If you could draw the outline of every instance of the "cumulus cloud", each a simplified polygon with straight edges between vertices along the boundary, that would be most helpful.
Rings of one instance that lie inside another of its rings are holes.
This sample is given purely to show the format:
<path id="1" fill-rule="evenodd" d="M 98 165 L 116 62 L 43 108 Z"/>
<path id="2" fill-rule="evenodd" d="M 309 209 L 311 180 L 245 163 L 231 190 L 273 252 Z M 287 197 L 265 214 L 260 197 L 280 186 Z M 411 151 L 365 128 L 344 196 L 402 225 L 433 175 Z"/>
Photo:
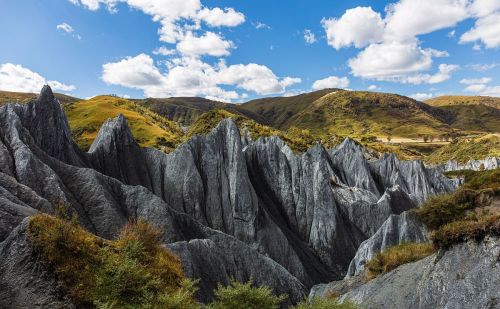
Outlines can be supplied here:
<path id="1" fill-rule="evenodd" d="M 91 10 L 98 10 L 101 4 L 106 6 L 111 12 L 117 12 L 117 3 L 125 3 L 130 7 L 151 16 L 154 21 L 160 24 L 158 31 L 160 41 L 171 44 L 177 44 L 177 48 L 182 48 L 181 53 L 192 55 L 227 56 L 230 52 L 232 45 L 230 41 L 223 40 L 220 36 L 212 32 L 207 32 L 201 35 L 195 31 L 202 31 L 202 24 L 212 27 L 235 27 L 245 22 L 245 15 L 232 8 L 221 8 L 217 7 L 211 8 L 205 7 L 200 0 L 68 0 L 77 5 L 81 5 Z"/>
<path id="2" fill-rule="evenodd" d="M 348 78 L 344 77 L 331 76 L 323 79 L 317 80 L 313 83 L 312 88 L 314 90 L 319 90 L 329 88 L 346 88 L 348 87 L 350 82 Z"/>
<path id="3" fill-rule="evenodd" d="M 186 36 L 177 45 L 177 49 L 180 53 L 185 55 L 194 56 L 207 55 L 220 57 L 221 56 L 228 56 L 233 45 L 232 42 L 225 40 L 218 35 L 212 32 L 208 32 L 203 35 L 197 38 L 192 32 L 188 32 Z"/>
<path id="4" fill-rule="evenodd" d="M 400 1 L 387 7 L 385 36 L 390 39 L 395 39 L 400 40 L 411 39 L 415 36 L 432 32 L 436 30 L 447 28 L 455 25 L 469 16 L 467 8 L 468 1 L 464 0 L 400 0 Z"/>
<path id="5" fill-rule="evenodd" d="M 414 99 L 419 101 L 423 101 L 432 98 L 434 95 L 431 93 L 413 93 L 415 94 L 411 94 L 408 96 Z"/>
<path id="6" fill-rule="evenodd" d="M 384 23 L 379 13 L 373 11 L 371 7 L 359 7 L 347 10 L 339 19 L 335 18 L 323 19 L 321 23 L 326 32 L 328 44 L 336 49 L 353 45 L 358 48 L 363 47 L 372 42 L 379 42 L 382 38 L 384 31 Z"/>
<path id="7" fill-rule="evenodd" d="M 358 54 L 356 57 L 349 60 L 348 64 L 351 69 L 354 76 L 371 79 L 380 80 L 396 80 L 405 75 L 429 69 L 432 64 L 432 56 L 433 52 L 429 50 L 425 50 L 419 47 L 416 41 L 408 43 L 395 42 L 372 44 Z"/>
<path id="8" fill-rule="evenodd" d="M 444 64 L 440 64 L 438 68 L 438 72 L 434 74 L 420 74 L 410 75 L 405 77 L 401 77 L 400 81 L 404 83 L 417 84 L 424 84 L 422 83 L 430 84 L 434 84 L 443 82 L 451 78 L 451 74 L 460 67 L 457 65 Z"/>
<path id="9" fill-rule="evenodd" d="M 207 9 L 209 8 L 204 8 L 197 13 L 196 17 L 205 22 L 209 25 L 215 27 L 219 27 L 224 26 L 229 27 L 233 27 L 237 26 L 241 24 L 245 21 L 245 16 L 241 13 L 236 11 L 232 8 L 226 8 L 223 10 L 219 8 Z"/>
<path id="10" fill-rule="evenodd" d="M 495 13 L 478 19 L 475 23 L 474 27 L 468 31 L 463 34 L 460 38 L 460 43 L 464 43 L 475 42 L 479 41 L 483 43 L 486 48 L 496 48 L 500 47 L 500 12 Z"/>
<path id="11" fill-rule="evenodd" d="M 456 70 L 456 66 L 448 65 L 439 68 L 439 72 L 433 75 L 421 73 L 432 68 L 433 64 L 433 58 L 449 56 L 446 51 L 439 51 L 429 48 L 422 48 L 418 36 L 442 29 L 453 27 L 463 20 L 470 18 L 476 19 L 475 26 L 460 36 L 460 43 L 481 42 L 487 48 L 494 48 L 500 46 L 500 2 L 496 0 L 401 0 L 386 7 L 384 17 L 370 7 L 358 7 L 346 10 L 344 14 L 337 18 L 325 18 L 321 21 L 327 36 L 328 44 L 336 49 L 353 46 L 362 50 L 354 57 L 348 60 L 348 64 L 351 69 L 351 73 L 355 76 L 367 79 L 417 83 L 435 83 L 449 79 L 452 71 Z M 455 29 L 448 33 L 449 38 L 455 36 Z"/>
<path id="12" fill-rule="evenodd" d="M 369 87 L 366 89 L 370 90 L 374 91 L 372 90 L 377 90 L 380 88 L 375 85 L 369 85 L 371 86 L 367 86 Z"/>
<path id="13" fill-rule="evenodd" d="M 307 44 L 312 44 L 316 42 L 317 40 L 315 34 L 309 29 L 305 29 L 304 32 L 304 39 Z"/>
<path id="14" fill-rule="evenodd" d="M 195 57 L 188 57 L 176 58 L 167 62 L 167 71 L 163 72 L 155 65 L 152 58 L 144 53 L 134 57 L 128 57 L 118 62 L 104 64 L 102 78 L 107 83 L 142 90 L 145 96 L 152 97 L 185 96 L 202 96 L 229 102 L 241 97 L 235 90 L 225 90 L 222 86 L 230 86 L 263 95 L 278 93 L 284 93 L 287 87 L 300 82 L 300 79 L 291 77 L 279 78 L 266 66 L 251 63 L 247 64 L 227 65 L 223 60 L 216 65 L 211 65 Z"/>
<path id="15" fill-rule="evenodd" d="M 0 89 L 5 91 L 26 92 L 39 92 L 45 84 L 49 84 L 55 91 L 64 91 L 68 92 L 76 89 L 76 87 L 72 85 L 68 85 L 58 81 L 52 80 L 48 80 L 39 74 L 18 64 L 5 63 L 0 65 Z"/>

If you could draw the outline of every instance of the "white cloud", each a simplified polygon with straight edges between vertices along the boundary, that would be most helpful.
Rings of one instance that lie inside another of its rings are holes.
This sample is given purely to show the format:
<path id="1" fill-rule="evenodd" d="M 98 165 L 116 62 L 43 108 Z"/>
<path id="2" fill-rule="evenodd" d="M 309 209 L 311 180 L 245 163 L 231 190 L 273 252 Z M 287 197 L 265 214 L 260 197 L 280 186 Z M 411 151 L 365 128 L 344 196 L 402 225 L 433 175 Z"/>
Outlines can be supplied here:
<path id="1" fill-rule="evenodd" d="M 404 83 L 419 84 L 425 83 L 430 84 L 434 84 L 443 82 L 451 78 L 451 74 L 460 67 L 457 65 L 444 64 L 440 64 L 438 68 L 438 72 L 432 75 L 430 74 L 418 74 L 402 77 L 400 81 Z"/>
<path id="2" fill-rule="evenodd" d="M 245 16 L 241 13 L 236 11 L 232 8 L 226 8 L 223 10 L 219 8 L 207 9 L 209 8 L 204 8 L 197 13 L 197 17 L 205 22 L 209 25 L 215 27 L 219 27 L 224 26 L 229 27 L 233 27 L 237 26 L 241 24 L 245 21 Z"/>
<path id="3" fill-rule="evenodd" d="M 491 82 L 492 79 L 489 77 L 481 77 L 483 78 L 475 79 L 464 79 L 460 80 L 460 83 L 469 85 L 474 84 L 486 84 L 490 82 Z"/>
<path id="4" fill-rule="evenodd" d="M 75 31 L 74 30 L 72 26 L 66 23 L 63 23 L 58 25 L 55 27 L 59 30 L 63 31 L 67 33 L 71 33 Z"/>
<path id="5" fill-rule="evenodd" d="M 371 85 L 366 89 L 371 90 L 376 90 L 381 89 L 375 85 Z"/>
<path id="6" fill-rule="evenodd" d="M 500 12 L 495 13 L 481 18 L 477 20 L 474 27 L 468 31 L 463 34 L 460 38 L 460 43 L 464 43 L 473 42 L 479 41 L 483 43 L 486 48 L 496 48 L 500 47 Z"/>
<path id="7" fill-rule="evenodd" d="M 102 79 L 109 84 L 117 85 L 142 90 L 145 96 L 154 97 L 183 96 L 202 96 L 223 101 L 231 101 L 242 97 L 235 91 L 225 90 L 222 86 L 226 85 L 254 92 L 261 95 L 285 92 L 287 87 L 300 82 L 298 78 L 287 77 L 280 79 L 266 66 L 251 63 L 246 65 L 241 64 L 227 66 L 224 61 L 214 66 L 206 63 L 195 57 L 176 58 L 167 62 L 167 72 L 163 73 L 154 63 L 152 57 L 143 54 L 133 57 L 129 57 L 115 63 L 108 63 L 103 65 L 103 72 Z"/>
<path id="8" fill-rule="evenodd" d="M 176 51 L 175 49 L 168 49 L 168 48 L 164 46 L 160 46 L 162 47 L 156 48 L 157 49 L 153 50 L 153 54 L 157 55 L 168 56 L 173 55 L 177 52 Z"/>
<path id="9" fill-rule="evenodd" d="M 106 5 L 110 11 L 115 12 L 117 3 L 123 2 L 128 4 L 131 8 L 139 10 L 148 15 L 152 16 L 153 21 L 161 23 L 158 32 L 160 40 L 164 42 L 174 44 L 183 39 L 187 32 L 200 29 L 200 23 L 203 22 L 209 26 L 214 27 L 234 27 L 239 25 L 245 21 L 245 15 L 231 8 L 208 8 L 203 6 L 200 0 L 68 0 L 75 4 L 80 4 L 91 10 L 98 10 L 101 4 Z"/>
<path id="10" fill-rule="evenodd" d="M 491 86 L 493 87 L 488 87 L 481 91 L 480 94 L 480 95 L 487 96 L 500 97 L 500 86 Z"/>
<path id="11" fill-rule="evenodd" d="M 420 74 L 419 72 L 430 69 L 432 65 L 432 57 L 444 57 L 449 54 L 444 51 L 439 51 L 432 49 L 422 49 L 417 43 L 417 41 L 401 43 L 395 42 L 372 44 L 359 53 L 355 58 L 351 58 L 348 62 L 354 76 L 374 80 L 399 82 L 416 84 L 427 83 L 438 83 L 446 80 L 450 78 L 450 74 L 459 67 L 455 65 L 441 64 L 437 73 L 433 75 L 427 74 Z"/>
<path id="12" fill-rule="evenodd" d="M 384 24 L 379 13 L 373 11 L 371 7 L 358 7 L 347 10 L 339 19 L 333 18 L 321 20 L 322 25 L 326 32 L 328 44 L 336 49 L 353 45 L 358 48 L 363 47 L 370 43 L 379 42 L 382 38 L 384 31 Z"/>
<path id="13" fill-rule="evenodd" d="M 467 4 L 468 0 L 402 0 L 387 7 L 385 36 L 392 40 L 396 39 L 401 40 L 411 39 L 417 35 L 429 33 L 441 29 L 451 27 L 468 17 Z"/>
<path id="14" fill-rule="evenodd" d="M 102 78 L 106 83 L 120 85 L 126 87 L 143 89 L 144 87 L 161 86 L 164 81 L 164 77 L 159 70 L 154 64 L 152 58 L 145 54 L 141 54 L 135 57 L 128 57 L 116 63 L 107 63 L 103 65 L 103 71 Z"/>
<path id="15" fill-rule="evenodd" d="M 480 92 L 486 89 L 487 86 L 484 84 L 472 84 L 468 86 L 463 90 L 467 91 L 472 92 Z"/>
<path id="16" fill-rule="evenodd" d="M 230 85 L 234 85 L 245 90 L 254 92 L 263 95 L 278 93 L 283 93 L 288 86 L 301 82 L 299 78 L 286 77 L 280 80 L 267 66 L 251 63 L 246 65 L 240 64 L 228 66 L 223 63 L 219 66 L 219 70 L 217 76 L 217 81 L 222 84 Z"/>
<path id="17" fill-rule="evenodd" d="M 408 96 L 414 99 L 419 101 L 423 101 L 432 98 L 434 95 L 431 93 L 413 93 L 415 94 L 411 94 Z"/>
<path id="18" fill-rule="evenodd" d="M 305 29 L 304 32 L 304 39 L 307 44 L 312 44 L 316 42 L 317 40 L 315 34 L 309 29 Z"/>
<path id="19" fill-rule="evenodd" d="M 384 18 L 370 7 L 358 7 L 347 10 L 340 18 L 323 18 L 321 22 L 325 30 L 329 45 L 337 49 L 353 46 L 357 48 L 364 48 L 356 57 L 349 59 L 348 64 L 354 76 L 375 80 L 381 80 L 411 83 L 435 83 L 449 79 L 450 73 L 457 68 L 449 65 L 439 68 L 439 72 L 433 75 L 421 73 L 430 69 L 433 64 L 433 58 L 449 56 L 446 51 L 439 51 L 429 48 L 422 48 L 417 36 L 452 27 L 464 20 L 470 18 L 477 18 L 475 26 L 460 37 L 460 43 L 481 41 L 487 48 L 500 47 L 500 2 L 496 0 L 401 0 L 386 7 Z M 448 33 L 448 37 L 455 37 L 456 31 L 452 30 Z M 475 50 L 480 45 L 475 44 Z"/>
<path id="20" fill-rule="evenodd" d="M 313 83 L 312 88 L 314 90 L 319 90 L 329 88 L 346 88 L 348 87 L 350 82 L 348 78 L 344 77 L 331 76 L 320 80 L 317 80 Z"/>
<path id="21" fill-rule="evenodd" d="M 429 69 L 432 64 L 432 52 L 428 50 L 423 50 L 418 46 L 416 41 L 409 43 L 402 43 L 396 42 L 372 44 L 358 54 L 356 57 L 349 60 L 348 64 L 351 69 L 354 76 L 371 79 L 380 80 L 392 80 L 397 79 L 407 74 Z"/>
<path id="22" fill-rule="evenodd" d="M 470 11 L 472 15 L 480 17 L 488 15 L 498 10 L 500 10 L 500 1 L 496 0 L 474 0 L 469 7 L 469 11 Z"/>
<path id="23" fill-rule="evenodd" d="M 466 66 L 469 67 L 473 69 L 475 71 L 480 72 L 484 72 L 492 69 L 500 65 L 497 63 L 493 63 L 489 64 L 471 64 Z"/>
<path id="24" fill-rule="evenodd" d="M 5 91 L 26 92 L 39 92 L 45 84 L 49 84 L 55 91 L 72 91 L 76 89 L 76 87 L 72 85 L 67 85 L 58 81 L 47 80 L 39 74 L 21 66 L 21 65 L 9 63 L 0 64 L 0 89 Z"/>
<path id="25" fill-rule="evenodd" d="M 270 30 L 271 28 L 270 26 L 264 23 L 260 22 L 254 22 L 256 23 L 252 23 L 252 24 L 255 28 L 259 30 L 262 29 L 266 29 Z"/>
<path id="26" fill-rule="evenodd" d="M 228 56 L 233 45 L 232 42 L 224 40 L 219 35 L 212 32 L 207 32 L 203 35 L 197 38 L 192 32 L 188 32 L 186 36 L 177 44 L 177 50 L 181 53 L 185 55 L 196 56 L 204 55 L 217 56 L 217 57 L 224 56 Z"/>

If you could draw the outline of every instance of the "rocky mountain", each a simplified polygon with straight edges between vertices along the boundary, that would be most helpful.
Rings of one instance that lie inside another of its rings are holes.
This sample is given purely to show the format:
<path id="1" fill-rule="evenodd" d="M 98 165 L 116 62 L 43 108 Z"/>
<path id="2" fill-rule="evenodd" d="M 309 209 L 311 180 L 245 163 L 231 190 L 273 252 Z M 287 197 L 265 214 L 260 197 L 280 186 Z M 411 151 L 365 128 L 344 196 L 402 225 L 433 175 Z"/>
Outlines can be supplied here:
<path id="1" fill-rule="evenodd" d="M 266 137 L 254 141 L 241 134 L 233 120 L 225 119 L 207 136 L 196 135 L 168 154 L 152 148 L 141 148 L 133 137 L 125 117 L 121 115 L 107 121 L 99 131 L 88 152 L 81 151 L 73 140 L 65 112 L 47 85 L 36 100 L 24 105 L 10 104 L 0 107 L 0 266 L 1 306 L 16 304 L 21 308 L 32 307 L 31 298 L 39 299 L 38 307 L 62 306 L 66 300 L 58 293 L 56 280 L 34 255 L 25 234 L 26 217 L 38 212 L 54 214 L 56 203 L 69 204 L 83 227 L 103 239 L 113 239 L 121 227 L 131 218 L 145 219 L 161 230 L 165 244 L 181 258 L 185 273 L 192 278 L 200 278 L 198 298 L 205 302 L 211 300 L 213 288 L 219 283 L 227 284 L 231 277 L 244 282 L 252 277 L 256 285 L 268 285 L 278 294 L 287 293 L 287 305 L 301 300 L 314 285 L 342 279 L 366 252 L 411 239 L 421 239 L 421 228 L 405 213 L 435 194 L 454 191 L 459 181 L 448 179 L 435 169 L 427 167 L 420 161 L 401 161 L 389 154 L 376 158 L 353 140 L 347 139 L 336 148 L 326 149 L 319 144 L 302 153 L 294 153 L 279 137 Z M 55 288 L 55 295 L 43 294 L 47 285 Z"/>

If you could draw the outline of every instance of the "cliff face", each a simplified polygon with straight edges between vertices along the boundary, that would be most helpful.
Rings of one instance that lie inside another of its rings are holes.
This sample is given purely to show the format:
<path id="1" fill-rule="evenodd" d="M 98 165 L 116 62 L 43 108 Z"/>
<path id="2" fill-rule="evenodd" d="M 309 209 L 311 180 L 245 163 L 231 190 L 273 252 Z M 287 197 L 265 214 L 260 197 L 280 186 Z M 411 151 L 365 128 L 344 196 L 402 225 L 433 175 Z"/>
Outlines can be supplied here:
<path id="1" fill-rule="evenodd" d="M 163 230 L 165 243 L 182 258 L 186 274 L 201 278 L 199 297 L 206 302 L 211 298 L 211 291 L 217 282 L 226 282 L 232 277 L 243 281 L 253 277 L 256 283 L 269 285 L 278 293 L 288 293 L 290 303 L 299 301 L 314 284 L 343 278 L 363 241 L 380 234 L 380 229 L 386 229 L 387 221 L 418 205 L 430 195 L 454 190 L 458 184 L 419 162 L 402 162 L 389 154 L 375 160 L 368 159 L 362 147 L 348 139 L 336 149 L 326 150 L 319 144 L 301 155 L 295 154 L 278 138 L 274 137 L 242 142 L 238 129 L 231 119 L 224 120 L 208 136 L 196 136 L 168 155 L 153 149 L 140 148 L 135 141 L 122 115 L 105 123 L 88 153 L 81 152 L 72 141 L 66 118 L 50 89 L 46 86 L 36 101 L 24 106 L 11 104 L 0 108 L 0 241 L 4 240 L 24 218 L 38 211 L 54 213 L 54 204 L 62 201 L 70 204 L 84 227 L 99 236 L 111 239 L 130 218 L 144 218 Z"/>
<path id="2" fill-rule="evenodd" d="M 327 285 L 319 285 L 313 288 L 310 295 L 325 295 L 329 293 L 339 293 L 341 301 L 350 300 L 362 305 L 363 308 L 498 308 L 500 304 L 498 296 L 498 287 L 500 283 L 500 263 L 498 258 L 500 254 L 500 240 L 496 238 L 489 238 L 480 243 L 470 242 L 456 245 L 449 250 L 438 253 L 419 261 L 401 266 L 391 272 L 365 283 L 359 277 L 355 277 L 331 283 Z"/>

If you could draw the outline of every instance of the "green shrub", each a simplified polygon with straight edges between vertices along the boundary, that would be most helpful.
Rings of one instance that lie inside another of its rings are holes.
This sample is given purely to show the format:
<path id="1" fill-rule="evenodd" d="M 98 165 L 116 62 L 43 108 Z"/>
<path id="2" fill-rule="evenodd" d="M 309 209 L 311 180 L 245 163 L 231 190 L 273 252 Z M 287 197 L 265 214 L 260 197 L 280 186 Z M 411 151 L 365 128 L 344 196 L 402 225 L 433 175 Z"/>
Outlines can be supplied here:
<path id="1" fill-rule="evenodd" d="M 478 218 L 472 218 L 468 220 L 461 220 L 449 223 L 437 230 L 431 233 L 430 237 L 435 245 L 440 248 L 447 248 L 456 243 L 463 242 L 470 239 L 481 240 L 487 235 L 493 235 L 500 236 L 500 214 L 494 215 L 485 215 Z"/>
<path id="2" fill-rule="evenodd" d="M 368 279 L 371 279 L 378 276 L 378 275 L 386 273 L 396 268 L 401 265 L 419 260 L 428 256 L 434 253 L 434 248 L 431 244 L 425 243 L 405 243 L 388 248 L 383 251 L 378 253 L 370 260 L 365 265 Z"/>
<path id="3" fill-rule="evenodd" d="M 250 309 L 277 309 L 286 297 L 286 295 L 275 296 L 269 287 L 265 286 L 255 287 L 252 286 L 252 280 L 246 283 L 242 283 L 232 280 L 228 286 L 219 285 L 217 289 L 214 293 L 215 300 L 207 307 L 211 309 L 239 309 L 243 308 Z"/>
<path id="4" fill-rule="evenodd" d="M 53 270 L 56 276 L 62 283 L 62 287 L 78 307 L 119 308 L 200 308 L 194 297 L 195 290 L 194 283 L 185 279 L 179 259 L 162 246 L 160 232 L 144 221 L 131 222 L 124 227 L 116 241 L 103 240 L 86 231 L 73 221 L 54 217 L 44 214 L 37 214 L 31 218 L 28 227 L 28 234 L 35 249 Z"/>
<path id="5" fill-rule="evenodd" d="M 340 303 L 337 299 L 329 297 L 315 297 L 311 300 L 305 300 L 296 305 L 291 309 L 357 309 L 358 306 L 351 302 L 344 302 Z"/>
<path id="6" fill-rule="evenodd" d="M 472 209 L 476 206 L 475 202 L 478 192 L 469 189 L 461 188 L 453 193 L 440 195 L 429 198 L 422 206 L 415 211 L 420 220 L 428 227 L 432 229 L 436 229 L 450 222 L 464 218 L 468 210 Z"/>

